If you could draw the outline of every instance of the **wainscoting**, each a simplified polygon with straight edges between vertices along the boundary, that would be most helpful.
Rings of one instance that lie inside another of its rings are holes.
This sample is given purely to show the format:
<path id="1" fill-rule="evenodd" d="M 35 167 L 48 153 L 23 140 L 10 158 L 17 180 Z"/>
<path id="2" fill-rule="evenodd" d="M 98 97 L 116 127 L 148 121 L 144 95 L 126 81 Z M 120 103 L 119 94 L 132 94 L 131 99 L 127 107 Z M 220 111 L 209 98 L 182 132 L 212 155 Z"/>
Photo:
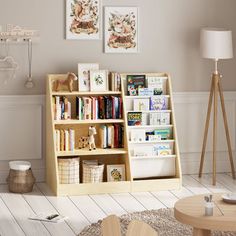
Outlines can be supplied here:
<path id="1" fill-rule="evenodd" d="M 0 96 L 0 107 L 1 111 L 0 122 L 0 135 L 1 139 L 0 146 L 0 182 L 4 183 L 8 172 L 8 161 L 13 160 L 22 159 L 31 161 L 33 170 L 38 182 L 45 180 L 45 163 L 44 159 L 45 153 L 45 95 L 37 95 L 35 96 Z M 174 93 L 175 112 L 181 157 L 182 170 L 184 174 L 194 174 L 198 172 L 199 164 L 206 114 L 209 92 L 185 92 L 183 93 Z M 230 170 L 228 160 L 227 147 L 223 125 L 221 111 L 219 108 L 218 146 L 217 163 L 217 172 L 226 172 Z M 236 118 L 235 114 L 236 110 L 236 92 L 224 92 L 230 132 L 232 148 L 235 156 L 235 128 Z M 204 168 L 205 173 L 211 172 L 212 154 L 212 127 L 209 131 L 208 143 Z"/>

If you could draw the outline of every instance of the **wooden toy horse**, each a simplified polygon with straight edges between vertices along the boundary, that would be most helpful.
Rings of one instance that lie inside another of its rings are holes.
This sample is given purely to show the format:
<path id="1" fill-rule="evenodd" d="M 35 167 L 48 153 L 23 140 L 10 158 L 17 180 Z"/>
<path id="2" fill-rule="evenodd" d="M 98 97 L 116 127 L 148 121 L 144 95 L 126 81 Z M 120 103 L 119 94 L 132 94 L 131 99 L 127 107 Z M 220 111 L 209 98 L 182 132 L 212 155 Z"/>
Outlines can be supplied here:
<path id="1" fill-rule="evenodd" d="M 77 80 L 78 79 L 76 75 L 74 73 L 70 72 L 67 75 L 67 76 L 66 80 L 60 79 L 56 80 L 55 83 L 56 83 L 55 88 L 56 91 L 59 91 L 61 88 L 62 87 L 66 86 L 71 93 L 73 90 L 73 82 Z"/>

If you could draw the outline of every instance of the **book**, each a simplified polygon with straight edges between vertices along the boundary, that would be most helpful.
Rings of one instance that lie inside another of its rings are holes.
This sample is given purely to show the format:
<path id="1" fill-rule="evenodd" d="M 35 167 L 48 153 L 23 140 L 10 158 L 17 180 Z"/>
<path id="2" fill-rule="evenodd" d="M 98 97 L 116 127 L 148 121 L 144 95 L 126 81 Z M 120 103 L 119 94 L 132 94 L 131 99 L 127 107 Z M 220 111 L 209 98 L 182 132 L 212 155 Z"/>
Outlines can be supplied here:
<path id="1" fill-rule="evenodd" d="M 132 129 L 130 132 L 130 138 L 131 142 L 144 142 L 145 140 L 145 131 L 144 129 L 140 129 L 136 130 Z"/>
<path id="2" fill-rule="evenodd" d="M 163 129 L 158 129 L 154 130 L 154 135 L 160 135 L 162 140 L 172 139 L 171 138 L 171 129 L 170 128 L 167 128 Z"/>
<path id="3" fill-rule="evenodd" d="M 126 79 L 127 81 L 127 94 L 130 96 L 135 96 L 139 95 L 138 90 L 140 88 L 145 88 L 146 82 L 146 76 L 144 75 L 127 75 Z"/>
<path id="4" fill-rule="evenodd" d="M 29 219 L 32 220 L 42 221 L 54 223 L 58 223 L 63 221 L 64 220 L 68 218 L 68 217 L 61 215 L 60 215 L 57 213 L 47 214 L 49 213 L 40 213 L 38 214 L 29 216 Z"/>
<path id="5" fill-rule="evenodd" d="M 153 90 L 154 89 L 148 88 L 139 88 L 138 91 L 138 95 L 141 96 L 153 96 L 154 95 Z"/>
<path id="6" fill-rule="evenodd" d="M 114 126 L 110 124 L 108 125 L 107 126 L 107 144 L 108 148 L 114 148 Z"/>
<path id="7" fill-rule="evenodd" d="M 92 116 L 92 99 L 89 97 L 83 97 L 82 100 L 83 98 L 83 103 L 84 107 L 83 112 L 84 110 L 84 120 L 91 120 Z"/>
<path id="8" fill-rule="evenodd" d="M 153 95 L 161 95 L 166 93 L 166 91 L 164 91 L 165 86 L 164 85 L 166 82 L 167 77 L 161 77 L 151 76 L 147 76 L 147 86 L 148 88 L 153 90 Z"/>
<path id="9" fill-rule="evenodd" d="M 99 129 L 100 146 L 100 147 L 105 149 L 106 147 L 107 149 L 107 126 L 105 125 L 101 125 Z"/>
<path id="10" fill-rule="evenodd" d="M 150 125 L 169 125 L 170 123 L 170 113 L 168 112 L 158 112 L 154 113 L 150 113 L 149 120 Z"/>
<path id="11" fill-rule="evenodd" d="M 133 99 L 133 110 L 136 111 L 149 111 L 149 107 L 150 101 L 149 103 L 149 98 L 144 98 L 146 99 Z"/>
<path id="12" fill-rule="evenodd" d="M 128 122 L 128 126 L 137 126 L 142 125 L 142 112 L 128 112 L 127 117 Z"/>
<path id="13" fill-rule="evenodd" d="M 142 157 L 147 156 L 152 156 L 153 154 L 153 146 L 151 145 L 140 145 L 136 147 L 133 150 L 133 156 L 138 156 Z"/>
<path id="14" fill-rule="evenodd" d="M 71 129 L 69 131 L 69 149 L 70 151 L 74 151 L 75 147 L 75 130 Z"/>
<path id="15" fill-rule="evenodd" d="M 164 110 L 168 109 L 168 98 L 164 96 L 152 96 L 150 99 L 150 110 Z"/>
<path id="16" fill-rule="evenodd" d="M 153 145 L 153 155 L 171 155 L 171 149 L 170 144 L 157 144 Z M 167 153 L 168 150 L 168 154 L 163 154 L 166 153 Z"/>

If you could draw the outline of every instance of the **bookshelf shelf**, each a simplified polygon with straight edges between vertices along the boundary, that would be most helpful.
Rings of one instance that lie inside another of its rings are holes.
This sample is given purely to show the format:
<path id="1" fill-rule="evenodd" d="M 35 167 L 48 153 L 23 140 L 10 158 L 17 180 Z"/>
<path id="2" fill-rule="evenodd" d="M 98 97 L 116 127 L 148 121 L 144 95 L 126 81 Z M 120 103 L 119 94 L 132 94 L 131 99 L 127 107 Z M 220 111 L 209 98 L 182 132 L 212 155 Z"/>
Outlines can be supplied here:
<path id="1" fill-rule="evenodd" d="M 162 76 L 167 86 L 167 92 L 165 96 L 168 98 L 169 104 L 168 110 L 154 111 L 145 111 L 148 116 L 153 113 L 162 113 L 169 112 L 171 121 L 170 125 L 152 125 L 128 126 L 127 113 L 133 111 L 131 106 L 127 107 L 127 103 L 131 104 L 135 98 L 150 98 L 150 96 L 127 96 L 126 77 L 127 74 L 121 74 L 121 91 L 89 92 L 83 92 L 75 91 L 79 85 L 74 83 L 74 88 L 72 93 L 65 91 L 55 92 L 53 81 L 60 79 L 65 79 L 67 75 L 63 74 L 48 75 L 47 81 L 46 98 L 46 161 L 47 183 L 54 193 L 61 196 L 66 195 L 96 194 L 103 193 L 113 193 L 139 191 L 153 191 L 175 189 L 181 188 L 181 173 L 174 115 L 170 78 L 168 74 L 162 73 L 147 73 L 144 75 L 157 76 Z M 123 102 L 122 114 L 114 117 L 124 117 L 121 119 L 102 119 L 80 120 L 76 119 L 78 111 L 76 106 L 78 99 L 85 99 L 94 97 L 98 99 L 105 96 L 113 98 L 116 97 Z M 67 160 L 76 157 L 80 157 L 80 183 L 76 184 L 60 184 L 58 163 L 60 159 Z M 95 183 L 82 183 L 82 164 L 84 160 L 90 161 L 96 160 L 105 165 L 104 171 L 103 182 Z M 156 142 L 149 141 L 139 142 L 131 142 L 129 134 L 132 130 L 139 131 L 142 129 L 149 131 L 170 128 L 172 132 L 172 137 L 167 140 L 163 140 Z M 123 148 L 109 148 L 103 149 L 104 135 L 101 130 L 105 127 L 113 126 L 114 129 L 121 126 L 123 140 L 120 144 L 120 135 L 118 140 L 119 147 L 122 143 Z M 163 145 L 170 144 L 173 154 L 164 156 L 153 154 L 146 156 L 134 154 L 132 149 L 142 147 L 146 148 L 151 145 L 156 145 L 156 143 Z M 107 165 L 119 165 L 121 164 L 125 166 L 125 177 L 124 181 L 116 182 L 107 182 Z M 68 150 L 65 143 L 64 149 L 58 146 L 58 138 L 57 133 L 62 131 L 68 137 L 67 131 L 74 130 L 75 144 L 75 151 L 59 151 L 57 150 Z M 89 151 L 88 148 L 79 149 L 79 141 L 81 137 L 87 137 L 89 126 L 95 126 L 97 133 L 95 136 L 96 150 Z M 59 120 L 54 120 L 54 117 L 62 117 L 58 111 L 64 110 L 69 101 L 70 107 L 70 117 L 73 119 Z M 58 110 L 57 107 L 62 100 L 65 107 Z M 153 173 L 152 178 L 146 178 L 146 175 L 149 171 Z"/>
<path id="2" fill-rule="evenodd" d="M 128 126 L 128 129 L 147 129 L 152 128 L 150 129 L 155 128 L 171 128 L 174 126 L 172 125 L 139 125 L 135 126 Z"/>
<path id="3" fill-rule="evenodd" d="M 89 92 L 91 91 L 85 92 L 78 92 L 72 91 L 74 92 L 52 92 L 52 95 L 55 96 L 96 96 L 113 95 L 121 95 L 121 92 L 117 91 L 113 91 L 97 92 Z"/>
<path id="4" fill-rule="evenodd" d="M 111 155 L 122 154 L 126 154 L 127 152 L 128 151 L 123 148 L 116 148 L 104 149 L 98 148 L 95 150 L 90 151 L 86 148 L 87 149 L 80 149 L 73 151 L 63 151 L 57 152 L 57 156 L 63 157 L 70 156 L 77 156 L 77 155 L 81 156 L 85 156 L 90 155 L 90 156 L 105 155 Z"/>
<path id="5" fill-rule="evenodd" d="M 125 99 L 131 100 L 134 99 L 140 99 L 149 98 L 152 96 L 125 96 Z M 160 96 L 168 98 L 171 96 L 169 95 L 154 95 L 156 96 Z"/>
<path id="6" fill-rule="evenodd" d="M 172 111 L 170 110 L 150 110 L 146 111 L 142 111 L 142 113 L 167 113 L 165 112 L 169 113 Z M 126 113 L 133 112 L 141 112 L 138 110 L 130 110 L 126 111 Z"/>
<path id="7" fill-rule="evenodd" d="M 76 120 L 70 119 L 72 120 L 54 120 L 54 122 L 52 122 L 56 125 L 69 125 L 86 124 L 91 124 L 91 123 L 95 124 L 99 124 L 116 123 L 122 123 L 125 121 L 122 119 L 105 119 L 89 120 Z"/>
<path id="8" fill-rule="evenodd" d="M 129 144 L 136 144 L 134 145 L 139 144 L 149 144 L 164 143 L 173 143 L 176 141 L 174 140 L 161 140 L 159 141 L 149 141 L 137 142 L 129 141 Z"/>
<path id="9" fill-rule="evenodd" d="M 162 159 L 167 158 L 165 159 L 172 158 L 176 158 L 176 155 L 166 155 L 164 156 L 131 156 L 131 159 Z"/>

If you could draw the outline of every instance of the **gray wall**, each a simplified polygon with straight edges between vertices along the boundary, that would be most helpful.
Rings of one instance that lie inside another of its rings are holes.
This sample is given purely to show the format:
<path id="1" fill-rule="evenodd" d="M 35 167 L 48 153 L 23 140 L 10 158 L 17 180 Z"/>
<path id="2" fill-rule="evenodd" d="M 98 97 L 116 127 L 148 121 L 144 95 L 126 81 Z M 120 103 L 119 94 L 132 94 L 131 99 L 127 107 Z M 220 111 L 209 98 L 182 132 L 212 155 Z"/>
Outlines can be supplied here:
<path id="1" fill-rule="evenodd" d="M 0 72 L 0 94 L 41 94 L 45 93 L 45 77 L 47 73 L 64 73 L 68 71 L 72 71 L 77 72 L 77 62 L 99 62 L 102 68 L 120 71 L 166 71 L 171 73 L 173 82 L 173 87 L 174 91 L 208 91 L 210 82 L 210 74 L 213 68 L 213 63 L 208 60 L 202 59 L 199 54 L 199 31 L 201 27 L 209 26 L 220 27 L 227 27 L 233 31 L 235 40 L 236 28 L 236 15 L 235 11 L 236 7 L 236 0 L 230 0 L 128 0 L 104 0 L 103 5 L 124 5 L 140 6 L 140 53 L 136 54 L 103 54 L 103 41 L 76 41 L 65 40 L 65 0 L 23 0 L 19 1 L 13 0 L 0 1 L 0 25 L 4 26 L 8 23 L 17 24 L 40 30 L 40 42 L 34 46 L 33 59 L 33 73 L 36 83 L 36 88 L 30 91 L 25 89 L 23 85 L 27 74 L 27 48 L 25 44 L 15 45 L 10 46 L 10 55 L 14 56 L 20 67 L 16 79 L 10 82 L 5 86 L 1 83 L 4 78 L 4 73 Z M 235 60 L 222 61 L 220 64 L 221 71 L 224 75 L 223 86 L 225 90 L 236 90 L 236 85 L 234 75 L 236 71 L 236 65 Z M 0 46 L 0 55 L 4 57 L 4 45 Z"/>

